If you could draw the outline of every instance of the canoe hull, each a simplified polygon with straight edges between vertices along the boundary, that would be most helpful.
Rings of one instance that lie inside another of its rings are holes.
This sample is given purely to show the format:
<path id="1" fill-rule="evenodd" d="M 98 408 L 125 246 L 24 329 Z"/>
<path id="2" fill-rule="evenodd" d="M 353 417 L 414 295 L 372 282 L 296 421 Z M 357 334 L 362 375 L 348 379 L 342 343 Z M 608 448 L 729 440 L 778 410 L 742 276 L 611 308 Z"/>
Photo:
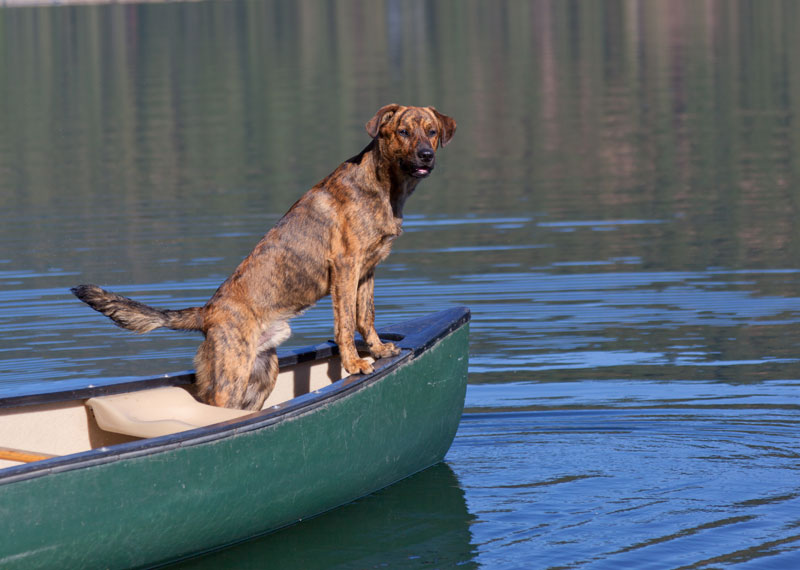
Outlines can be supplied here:
<path id="1" fill-rule="evenodd" d="M 153 448 L 124 449 L 119 455 L 98 457 L 94 462 L 60 468 L 0 486 L 0 566 L 4 568 L 63 567 L 141 567 L 171 561 L 263 534 L 362 497 L 441 461 L 452 442 L 462 412 L 466 387 L 468 327 L 465 323 L 422 352 L 399 365 L 378 380 L 277 421 L 252 422 L 236 430 L 209 434 L 204 440 L 154 442 Z"/>

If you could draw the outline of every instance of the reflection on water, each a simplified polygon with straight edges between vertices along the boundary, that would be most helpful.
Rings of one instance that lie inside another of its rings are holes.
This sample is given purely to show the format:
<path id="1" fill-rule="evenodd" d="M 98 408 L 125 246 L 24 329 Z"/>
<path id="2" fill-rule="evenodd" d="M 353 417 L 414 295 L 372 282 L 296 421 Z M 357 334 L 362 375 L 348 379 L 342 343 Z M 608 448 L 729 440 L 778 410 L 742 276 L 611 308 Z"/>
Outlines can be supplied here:
<path id="1" fill-rule="evenodd" d="M 120 330 L 70 296 L 68 287 L 90 280 L 159 307 L 200 305 L 300 194 L 365 145 L 364 123 L 386 102 L 432 104 L 459 120 L 458 133 L 408 204 L 405 232 L 378 273 L 376 289 L 379 325 L 461 303 L 473 309 L 468 407 L 447 464 L 346 508 L 189 565 L 238 567 L 271 557 L 286 567 L 386 567 L 588 568 L 599 567 L 740 568 L 800 566 L 796 436 L 800 394 L 800 234 L 796 223 L 800 177 L 800 47 L 795 30 L 800 4 L 791 1 L 537 2 L 319 2 L 244 1 L 0 9 L 0 395 L 47 388 L 57 383 L 98 382 L 188 369 L 200 337 L 162 330 L 142 337 Z M 333 336 L 331 303 L 326 300 L 293 322 L 293 345 L 317 342 Z"/>

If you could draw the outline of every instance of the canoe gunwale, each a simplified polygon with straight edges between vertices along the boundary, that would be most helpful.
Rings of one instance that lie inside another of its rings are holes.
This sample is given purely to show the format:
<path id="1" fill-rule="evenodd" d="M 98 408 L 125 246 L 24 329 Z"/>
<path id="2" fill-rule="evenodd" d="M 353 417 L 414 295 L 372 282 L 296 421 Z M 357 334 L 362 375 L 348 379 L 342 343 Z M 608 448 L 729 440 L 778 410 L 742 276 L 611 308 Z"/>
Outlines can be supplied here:
<path id="1" fill-rule="evenodd" d="M 209 443 L 271 426 L 279 422 L 292 420 L 376 383 L 399 368 L 411 363 L 420 355 L 456 330 L 469 322 L 471 313 L 464 306 L 446 310 L 380 330 L 381 339 L 393 341 L 402 351 L 398 356 L 376 361 L 379 366 L 372 374 L 347 376 L 322 388 L 268 408 L 236 419 L 172 434 L 104 447 L 7 468 L 0 470 L 0 485 L 82 468 Z M 0 409 L 20 406 L 54 402 L 87 399 L 94 396 L 160 387 L 192 384 L 194 373 L 190 371 L 105 386 L 89 387 L 84 389 L 0 399 Z M 318 345 L 286 351 L 279 357 L 280 367 L 329 358 L 338 354 L 338 348 L 332 341 Z"/>
<path id="2" fill-rule="evenodd" d="M 165 374 L 161 376 L 137 379 L 101 385 L 90 385 L 59 390 L 49 390 L 16 396 L 0 397 L 0 410 L 10 408 L 34 405 L 112 395 L 134 391 L 163 387 L 176 386 L 186 386 L 194 383 L 195 376 L 193 370 L 188 370 Z M 338 347 L 334 342 L 329 341 L 315 345 L 289 350 L 279 355 L 279 368 L 332 357 L 339 354 Z"/>

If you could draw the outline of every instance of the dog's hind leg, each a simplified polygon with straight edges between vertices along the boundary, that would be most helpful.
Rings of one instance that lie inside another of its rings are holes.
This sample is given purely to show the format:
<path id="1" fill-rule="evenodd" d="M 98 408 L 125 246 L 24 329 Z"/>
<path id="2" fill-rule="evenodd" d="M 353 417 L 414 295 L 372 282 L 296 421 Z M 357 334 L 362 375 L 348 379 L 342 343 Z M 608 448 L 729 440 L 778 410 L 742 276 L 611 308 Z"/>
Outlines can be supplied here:
<path id="1" fill-rule="evenodd" d="M 242 392 L 238 407 L 243 409 L 260 410 L 264 403 L 275 387 L 279 370 L 276 346 L 288 339 L 291 333 L 291 329 L 286 321 L 278 320 L 272 322 L 261 334 L 258 340 L 257 354 L 253 363 L 248 381 Z"/>
<path id="2" fill-rule="evenodd" d="M 289 336 L 290 330 L 286 322 L 277 322 L 257 339 L 244 337 L 237 330 L 218 326 L 207 331 L 205 340 L 200 346 L 195 357 L 197 394 L 202 401 L 209 404 L 222 407 L 251 410 L 260 410 L 264 402 L 274 388 L 278 373 L 278 359 L 275 345 Z"/>
<path id="3" fill-rule="evenodd" d="M 279 369 L 276 349 L 272 347 L 258 354 L 254 362 L 251 372 L 249 380 L 242 396 L 241 409 L 260 410 L 269 395 L 273 390 L 275 386 Z"/>
<path id="4" fill-rule="evenodd" d="M 251 399 L 244 396 L 248 391 L 251 375 L 257 356 L 257 347 L 253 340 L 245 338 L 235 330 L 230 330 L 223 327 L 214 327 L 206 332 L 206 338 L 198 349 L 195 358 L 197 395 L 205 403 L 221 407 L 244 409 L 243 403 Z"/>

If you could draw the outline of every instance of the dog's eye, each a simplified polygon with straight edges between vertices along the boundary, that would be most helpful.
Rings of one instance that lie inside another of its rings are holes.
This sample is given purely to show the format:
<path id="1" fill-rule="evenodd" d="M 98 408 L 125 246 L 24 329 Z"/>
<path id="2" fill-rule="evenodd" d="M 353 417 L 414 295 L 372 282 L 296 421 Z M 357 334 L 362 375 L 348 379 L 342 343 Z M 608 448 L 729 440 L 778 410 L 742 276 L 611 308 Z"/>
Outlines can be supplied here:
<path id="1" fill-rule="evenodd" d="M 409 132 L 407 129 L 403 128 L 402 128 L 398 130 L 398 132 L 399 134 L 405 137 L 409 136 Z"/>
<path id="2" fill-rule="evenodd" d="M 435 129 L 430 129 L 428 133 L 430 137 L 436 136 L 437 132 Z"/>

